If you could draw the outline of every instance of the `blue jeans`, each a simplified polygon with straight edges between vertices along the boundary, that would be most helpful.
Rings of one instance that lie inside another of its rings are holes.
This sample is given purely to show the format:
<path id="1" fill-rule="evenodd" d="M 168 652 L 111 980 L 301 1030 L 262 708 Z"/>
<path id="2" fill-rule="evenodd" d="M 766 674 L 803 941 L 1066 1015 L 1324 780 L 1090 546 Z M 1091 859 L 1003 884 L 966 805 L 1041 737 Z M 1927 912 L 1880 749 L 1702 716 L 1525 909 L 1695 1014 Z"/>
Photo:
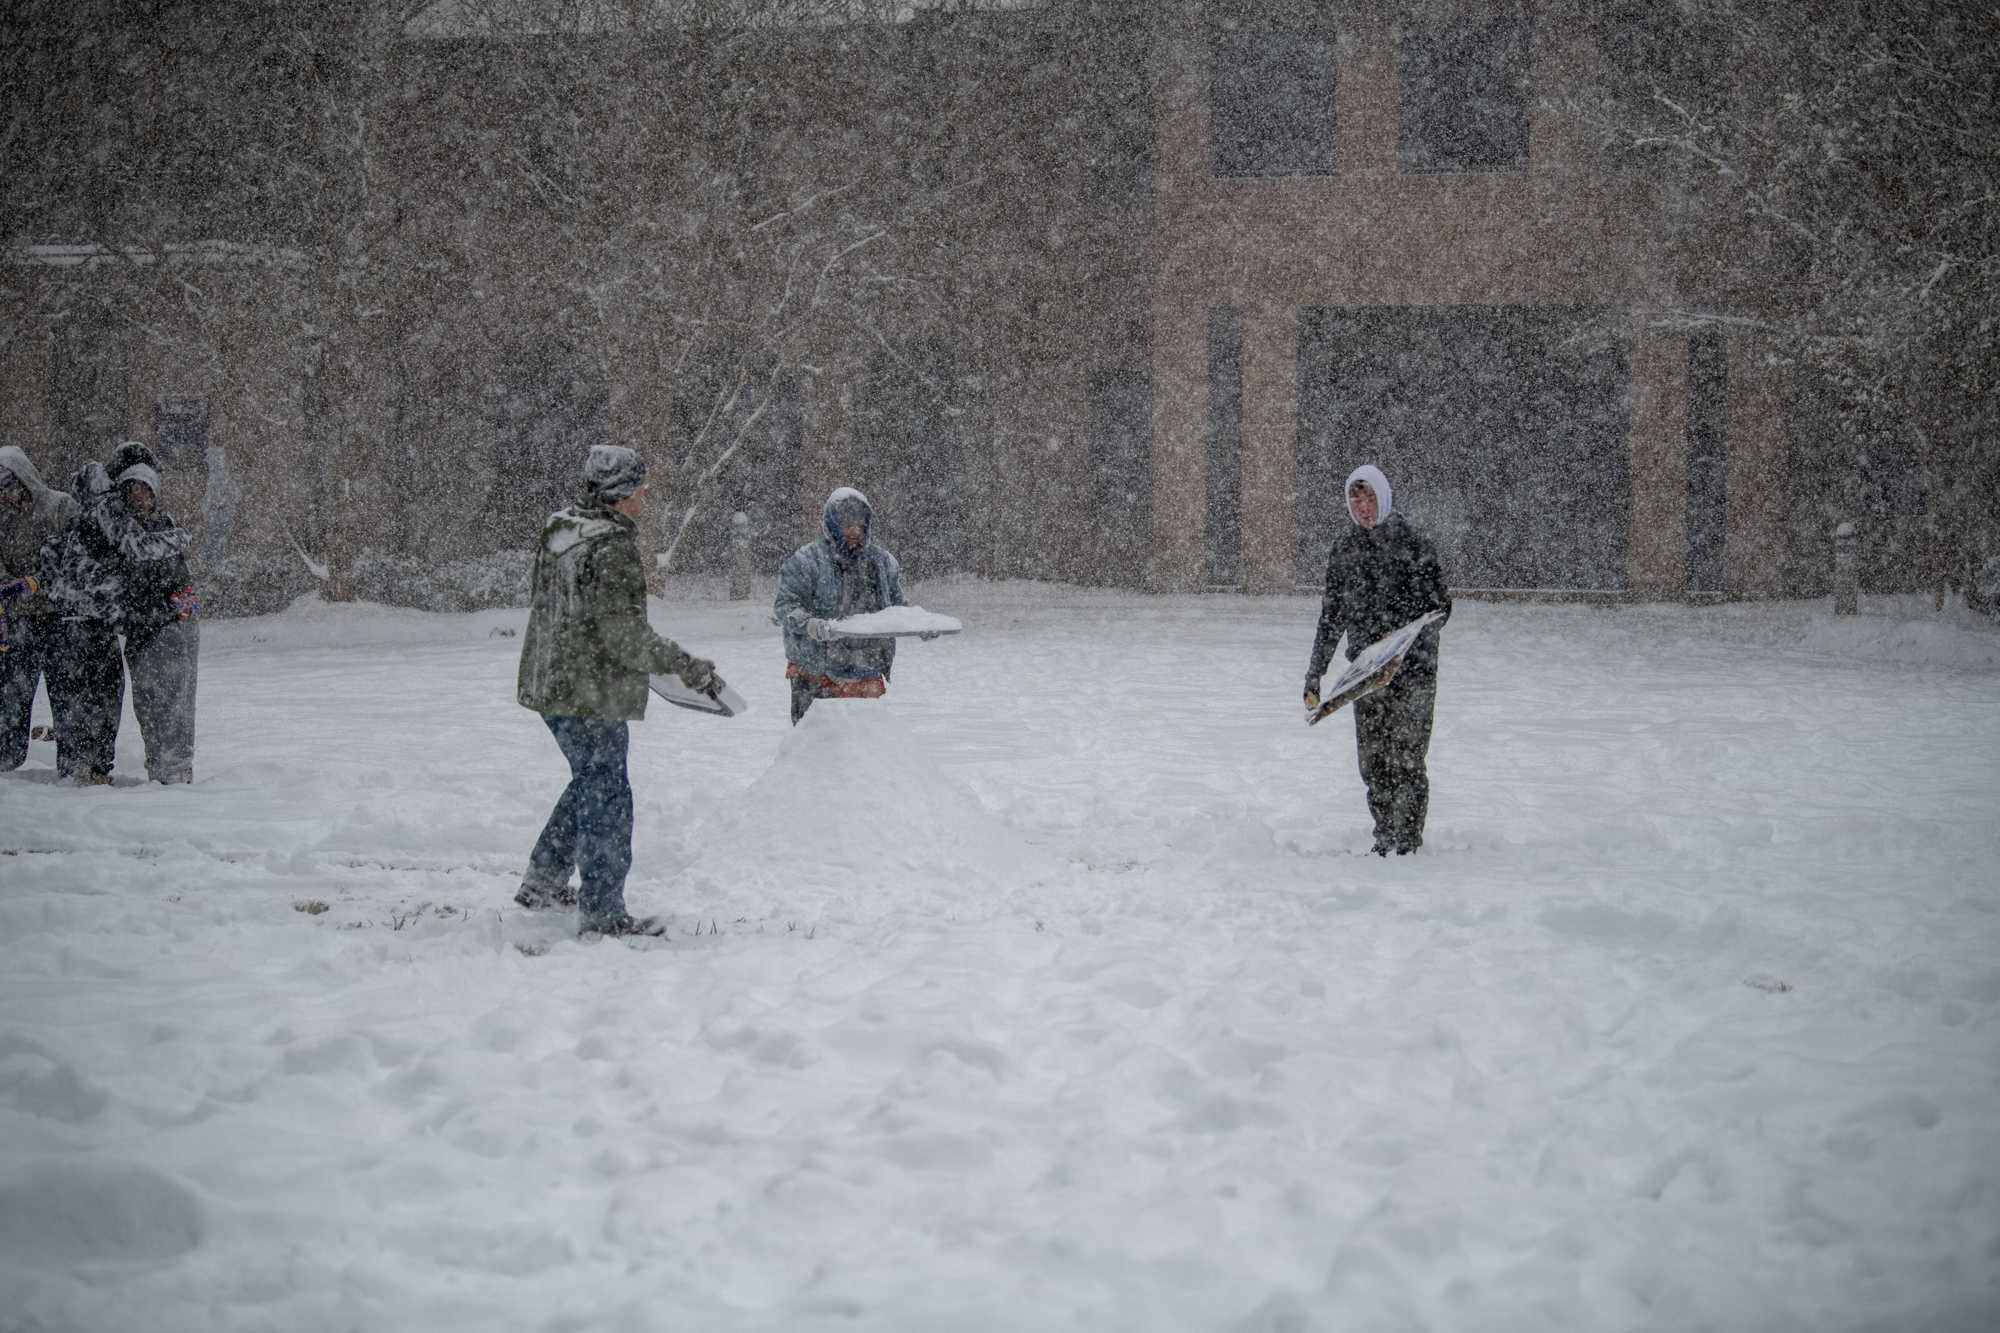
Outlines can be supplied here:
<path id="1" fill-rule="evenodd" d="M 573 775 L 533 849 L 524 881 L 528 886 L 552 892 L 566 886 L 572 867 L 580 873 L 579 907 L 583 928 L 603 928 L 627 915 L 623 889 L 632 859 L 633 799 L 627 771 L 628 731 L 627 722 L 556 716 L 543 717 L 571 767 Z"/>

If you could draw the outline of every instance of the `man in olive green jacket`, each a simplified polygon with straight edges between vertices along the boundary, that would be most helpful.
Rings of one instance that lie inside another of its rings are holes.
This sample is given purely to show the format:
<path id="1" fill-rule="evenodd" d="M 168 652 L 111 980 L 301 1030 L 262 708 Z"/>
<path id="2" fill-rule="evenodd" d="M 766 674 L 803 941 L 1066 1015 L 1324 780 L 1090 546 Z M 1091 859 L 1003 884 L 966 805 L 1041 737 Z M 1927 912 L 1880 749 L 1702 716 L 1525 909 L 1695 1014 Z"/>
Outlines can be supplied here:
<path id="1" fill-rule="evenodd" d="M 597 444 L 585 462 L 586 495 L 577 503 L 550 516 L 542 532 L 533 569 L 530 617 L 524 637 L 517 692 L 519 703 L 542 714 L 572 769 L 573 775 L 533 850 L 517 902 L 532 909 L 577 903 L 581 934 L 658 935 L 663 930 L 653 919 L 635 920 L 626 911 L 623 888 L 631 863 L 633 800 L 627 771 L 628 721 L 645 717 L 649 674 L 674 673 L 690 688 L 704 690 L 713 680 L 713 663 L 692 656 L 651 629 L 646 616 L 644 571 L 634 532 L 645 495 L 645 463 L 629 448 Z M 580 890 L 567 887 L 572 868 L 579 872 Z"/>

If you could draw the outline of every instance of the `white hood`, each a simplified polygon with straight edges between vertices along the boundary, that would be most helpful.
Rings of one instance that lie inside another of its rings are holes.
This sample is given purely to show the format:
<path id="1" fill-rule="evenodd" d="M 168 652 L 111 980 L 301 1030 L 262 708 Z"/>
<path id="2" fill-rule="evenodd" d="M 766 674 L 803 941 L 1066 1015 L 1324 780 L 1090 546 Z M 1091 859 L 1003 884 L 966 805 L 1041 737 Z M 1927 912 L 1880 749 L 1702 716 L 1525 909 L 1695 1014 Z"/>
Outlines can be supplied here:
<path id="1" fill-rule="evenodd" d="M 1392 491 L 1386 476 L 1373 464 L 1365 464 L 1353 469 L 1343 487 L 1343 499 L 1345 504 L 1356 481 L 1366 482 L 1375 493 L 1378 500 L 1378 524 L 1392 513 Z M 1351 520 L 1359 524 L 1359 520 L 1354 518 L 1351 504 L 1347 504 Z"/>
<path id="2" fill-rule="evenodd" d="M 0 466 L 19 480 L 33 498 L 32 515 L 37 521 L 49 524 L 66 524 L 80 512 L 80 506 L 67 493 L 50 489 L 40 476 L 36 467 L 20 447 L 9 445 L 0 448 Z"/>

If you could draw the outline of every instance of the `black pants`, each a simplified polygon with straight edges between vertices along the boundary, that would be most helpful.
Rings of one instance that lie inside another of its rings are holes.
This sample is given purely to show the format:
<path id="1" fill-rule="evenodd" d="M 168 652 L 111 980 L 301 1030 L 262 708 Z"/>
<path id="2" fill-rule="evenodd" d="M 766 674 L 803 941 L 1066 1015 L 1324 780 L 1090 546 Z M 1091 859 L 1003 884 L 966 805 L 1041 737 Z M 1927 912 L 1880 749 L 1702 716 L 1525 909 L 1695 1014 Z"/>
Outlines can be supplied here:
<path id="1" fill-rule="evenodd" d="M 145 744 L 147 777 L 165 783 L 191 781 L 198 654 L 198 621 L 188 620 L 127 634 L 122 649 L 117 631 L 99 622 L 63 621 L 48 679 L 57 737 L 59 776 L 81 779 L 108 778 L 113 768 L 128 663 L 132 679 L 134 710 Z"/>
<path id="2" fill-rule="evenodd" d="M 51 702 L 57 741 L 57 770 L 60 777 L 79 779 L 108 779 L 113 766 L 116 738 L 123 706 L 124 668 L 116 631 L 98 621 L 61 621 L 49 677 Z"/>
<path id="3" fill-rule="evenodd" d="M 1428 808 L 1429 786 L 1425 761 L 1432 728 L 1436 690 L 1435 674 L 1412 678 L 1398 677 L 1391 685 L 1354 702 L 1358 762 L 1374 824 L 1374 849 L 1381 853 L 1408 853 L 1421 846 Z"/>
<path id="4" fill-rule="evenodd" d="M 828 689 L 809 678 L 795 677 L 790 680 L 791 692 L 791 723 L 796 726 L 808 710 L 815 699 L 834 697 Z"/>
<path id="5" fill-rule="evenodd" d="M 24 764 L 28 750 L 33 698 L 38 680 L 47 679 L 53 708 L 58 686 L 52 671 L 60 622 L 54 615 L 10 617 L 7 628 L 8 650 L 0 655 L 0 771 L 10 771 Z"/>

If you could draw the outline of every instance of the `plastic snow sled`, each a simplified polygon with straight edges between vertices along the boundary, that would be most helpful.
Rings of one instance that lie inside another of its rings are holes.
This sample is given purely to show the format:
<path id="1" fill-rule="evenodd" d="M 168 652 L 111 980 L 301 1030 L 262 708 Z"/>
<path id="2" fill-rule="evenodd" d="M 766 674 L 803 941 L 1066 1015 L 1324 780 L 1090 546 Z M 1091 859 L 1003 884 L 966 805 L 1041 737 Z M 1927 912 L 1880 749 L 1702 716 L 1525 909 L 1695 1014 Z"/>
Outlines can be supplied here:
<path id="1" fill-rule="evenodd" d="M 748 703 L 723 681 L 719 675 L 714 677 L 710 692 L 692 690 L 673 675 L 649 675 L 648 682 L 653 692 L 670 704 L 694 711 L 732 718 L 748 711 Z"/>
<path id="2" fill-rule="evenodd" d="M 1354 657 L 1324 691 L 1319 707 L 1308 716 L 1308 725 L 1316 724 L 1349 703 L 1383 687 L 1387 682 L 1380 678 L 1383 672 L 1400 665 L 1423 630 L 1446 613 L 1433 610 L 1368 646 Z"/>

